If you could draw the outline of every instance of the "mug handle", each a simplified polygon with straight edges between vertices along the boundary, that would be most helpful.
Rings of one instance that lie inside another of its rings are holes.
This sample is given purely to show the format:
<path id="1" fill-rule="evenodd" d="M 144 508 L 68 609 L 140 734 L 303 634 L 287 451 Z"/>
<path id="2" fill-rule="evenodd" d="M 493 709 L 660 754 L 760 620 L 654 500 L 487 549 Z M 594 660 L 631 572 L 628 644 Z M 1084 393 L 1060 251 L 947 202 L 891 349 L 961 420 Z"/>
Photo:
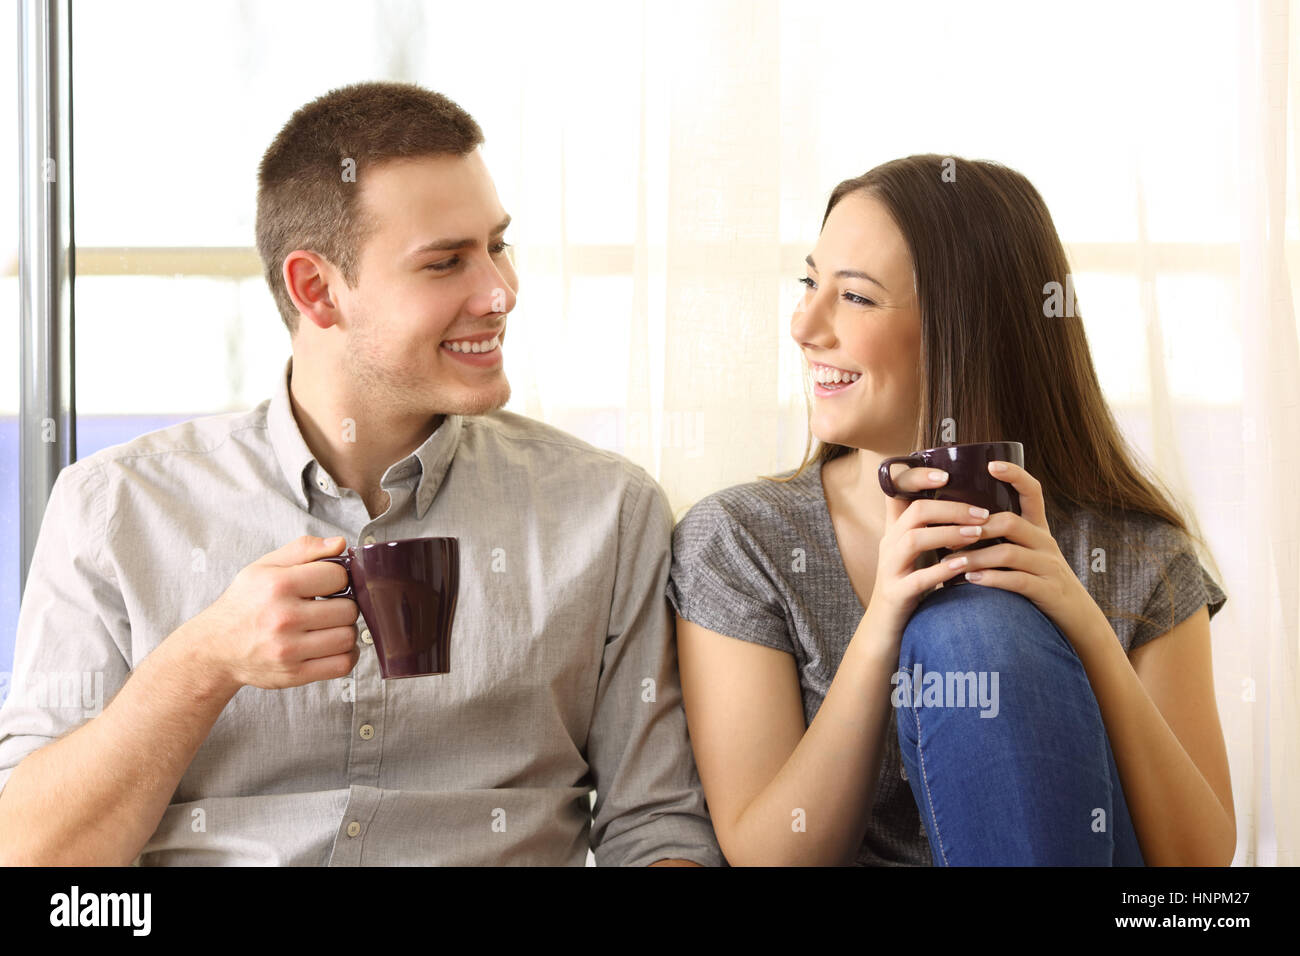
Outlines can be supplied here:
<path id="1" fill-rule="evenodd" d="M 908 492 L 897 489 L 893 484 L 890 472 L 891 465 L 895 463 L 905 463 L 912 467 L 926 467 L 926 463 L 920 455 L 910 455 L 888 458 L 881 462 L 878 473 L 880 486 L 886 495 L 890 497 L 901 497 L 912 501 L 923 496 L 921 492 Z"/>
<path id="2" fill-rule="evenodd" d="M 348 576 L 348 584 L 346 588 L 338 592 L 320 597 L 325 598 L 338 598 L 343 597 L 355 599 L 350 568 L 351 556 L 346 555 L 331 556 L 318 559 L 319 560 L 338 564 L 343 567 Z"/>

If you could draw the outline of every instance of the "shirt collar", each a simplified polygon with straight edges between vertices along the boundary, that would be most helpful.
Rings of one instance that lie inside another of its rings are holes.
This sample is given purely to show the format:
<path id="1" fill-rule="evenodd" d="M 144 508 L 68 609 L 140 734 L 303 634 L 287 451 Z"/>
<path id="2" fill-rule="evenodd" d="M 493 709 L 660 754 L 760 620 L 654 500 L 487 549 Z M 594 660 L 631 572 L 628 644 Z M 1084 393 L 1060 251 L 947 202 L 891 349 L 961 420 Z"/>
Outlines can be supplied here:
<path id="1" fill-rule="evenodd" d="M 291 356 L 279 374 L 267 414 L 269 440 L 282 472 L 295 498 L 306 511 L 310 509 L 307 469 L 314 464 L 321 475 L 326 474 L 306 444 L 292 410 L 289 394 L 289 386 L 293 360 Z M 462 416 L 447 414 L 439 427 L 410 455 L 388 467 L 381 484 L 408 477 L 416 467 L 420 472 L 415 499 L 416 517 L 422 519 L 441 485 L 457 450 L 463 425 Z M 337 490 L 330 484 L 327 493 L 337 494 Z"/>

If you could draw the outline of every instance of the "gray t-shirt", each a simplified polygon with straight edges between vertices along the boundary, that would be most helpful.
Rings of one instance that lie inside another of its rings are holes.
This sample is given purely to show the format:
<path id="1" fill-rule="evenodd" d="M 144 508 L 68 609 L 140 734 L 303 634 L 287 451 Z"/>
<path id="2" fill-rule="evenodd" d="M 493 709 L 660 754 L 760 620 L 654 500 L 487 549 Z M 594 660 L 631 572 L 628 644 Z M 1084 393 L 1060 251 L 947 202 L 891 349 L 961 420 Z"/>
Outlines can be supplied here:
<path id="1" fill-rule="evenodd" d="M 673 530 L 673 560 L 666 594 L 680 616 L 709 630 L 791 653 L 796 660 L 807 727 L 818 711 L 863 612 L 840 556 L 822 485 L 820 462 L 814 462 L 797 478 L 786 483 L 761 480 L 715 492 L 696 503 Z M 1222 607 L 1227 597 L 1197 559 L 1189 537 L 1170 525 L 1144 513 L 1125 512 L 1121 519 L 1105 522 L 1088 512 L 1072 511 L 1068 520 L 1048 522 L 1062 554 L 1107 616 L 1126 652 L 1160 635 L 1207 603 L 1211 617 Z M 903 775 L 893 707 L 871 819 L 856 861 L 858 865 L 931 865 L 930 849 L 910 787 Z M 1121 612 L 1151 618 L 1155 623 L 1142 624 Z"/>

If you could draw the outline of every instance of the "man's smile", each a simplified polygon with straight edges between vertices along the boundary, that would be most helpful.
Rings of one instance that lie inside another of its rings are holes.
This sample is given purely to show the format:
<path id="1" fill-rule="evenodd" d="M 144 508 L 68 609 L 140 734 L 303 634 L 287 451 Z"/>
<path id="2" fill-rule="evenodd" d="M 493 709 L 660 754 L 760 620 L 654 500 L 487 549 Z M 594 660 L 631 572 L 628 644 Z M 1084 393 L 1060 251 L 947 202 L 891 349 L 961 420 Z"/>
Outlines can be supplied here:
<path id="1" fill-rule="evenodd" d="M 488 367 L 502 363 L 501 348 L 503 343 L 505 330 L 503 325 L 500 329 L 460 338 L 444 340 L 440 345 L 441 350 L 463 363 L 480 367 Z"/>

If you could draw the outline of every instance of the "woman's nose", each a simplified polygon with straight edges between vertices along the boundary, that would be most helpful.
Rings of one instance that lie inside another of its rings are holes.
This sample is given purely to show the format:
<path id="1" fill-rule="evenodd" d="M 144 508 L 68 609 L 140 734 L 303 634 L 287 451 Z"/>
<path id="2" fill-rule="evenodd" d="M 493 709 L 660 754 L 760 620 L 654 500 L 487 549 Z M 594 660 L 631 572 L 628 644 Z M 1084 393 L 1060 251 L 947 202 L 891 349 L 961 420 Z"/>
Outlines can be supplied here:
<path id="1" fill-rule="evenodd" d="M 791 335 L 799 345 L 811 344 L 826 348 L 834 339 L 833 331 L 826 319 L 815 291 L 804 295 L 796 305 L 791 320 Z"/>

